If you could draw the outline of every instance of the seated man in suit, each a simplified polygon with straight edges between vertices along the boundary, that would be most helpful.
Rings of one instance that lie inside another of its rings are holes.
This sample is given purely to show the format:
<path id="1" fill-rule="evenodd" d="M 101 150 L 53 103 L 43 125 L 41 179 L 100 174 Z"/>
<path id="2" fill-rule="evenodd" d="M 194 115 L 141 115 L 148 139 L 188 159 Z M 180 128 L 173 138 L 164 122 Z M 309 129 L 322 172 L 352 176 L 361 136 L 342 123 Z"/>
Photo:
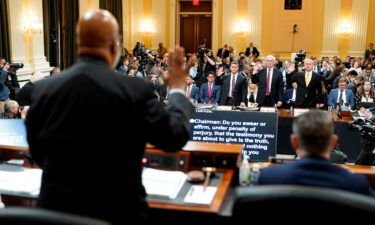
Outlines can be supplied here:
<path id="1" fill-rule="evenodd" d="M 332 164 L 329 161 L 331 151 L 337 144 L 338 138 L 334 133 L 334 123 L 329 113 L 321 110 L 312 110 L 301 115 L 294 120 L 293 125 L 293 133 L 290 138 L 291 143 L 297 154 L 300 160 L 293 162 L 283 164 L 279 166 L 272 166 L 261 170 L 259 178 L 257 182 L 261 185 L 269 185 L 273 184 L 288 185 L 304 185 L 340 189 L 348 191 L 355 192 L 366 195 L 372 195 L 372 191 L 367 180 L 364 176 L 352 174 L 347 170 Z"/>
<path id="2" fill-rule="evenodd" d="M 353 110 L 355 106 L 354 99 L 353 91 L 346 89 L 347 85 L 347 81 L 346 78 L 343 77 L 339 79 L 338 89 L 332 89 L 328 97 L 328 106 L 330 106 L 335 107 L 337 103 L 341 106 L 342 105 L 349 104 L 349 105 Z"/>
<path id="3" fill-rule="evenodd" d="M 284 102 L 287 108 L 291 107 L 299 107 L 301 106 L 303 102 L 301 99 L 302 98 L 297 98 L 297 91 L 298 87 L 297 82 L 292 82 L 292 88 L 286 90 L 284 96 Z"/>
<path id="4" fill-rule="evenodd" d="M 213 72 L 209 72 L 207 76 L 207 82 L 203 84 L 202 85 L 200 89 L 199 96 L 199 102 L 206 104 L 216 104 L 219 102 L 220 96 L 220 86 L 218 86 L 214 84 L 215 78 L 215 76 Z"/>
<path id="5" fill-rule="evenodd" d="M 194 85 L 194 81 L 192 76 L 190 75 L 188 75 L 186 79 L 186 83 L 185 94 L 188 99 L 192 99 L 194 101 L 198 101 L 199 97 L 199 89 L 198 87 Z"/>

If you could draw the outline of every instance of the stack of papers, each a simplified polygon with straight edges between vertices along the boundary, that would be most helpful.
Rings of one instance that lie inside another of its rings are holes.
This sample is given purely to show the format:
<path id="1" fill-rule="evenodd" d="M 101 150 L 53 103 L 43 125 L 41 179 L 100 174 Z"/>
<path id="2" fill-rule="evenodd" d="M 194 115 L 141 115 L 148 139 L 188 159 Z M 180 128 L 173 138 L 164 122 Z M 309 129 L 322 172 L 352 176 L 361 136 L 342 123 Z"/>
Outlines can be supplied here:
<path id="1" fill-rule="evenodd" d="M 200 185 L 193 185 L 190 189 L 186 196 L 184 200 L 184 202 L 188 203 L 201 204 L 209 205 L 214 197 L 216 193 L 217 189 L 217 187 L 209 186 L 204 190 L 204 186 Z"/>
<path id="2" fill-rule="evenodd" d="M 187 176 L 185 173 L 178 171 L 166 171 L 148 168 L 143 168 L 142 181 L 148 195 L 160 196 L 161 197 L 166 197 L 170 199 L 175 199 L 180 191 L 186 180 Z"/>
<path id="3" fill-rule="evenodd" d="M 39 195 L 41 183 L 42 171 L 41 169 L 33 169 L 25 168 L 21 171 L 4 171 L 0 170 L 0 193 L 8 194 L 13 195 L 29 195 L 33 197 L 37 197 Z"/>

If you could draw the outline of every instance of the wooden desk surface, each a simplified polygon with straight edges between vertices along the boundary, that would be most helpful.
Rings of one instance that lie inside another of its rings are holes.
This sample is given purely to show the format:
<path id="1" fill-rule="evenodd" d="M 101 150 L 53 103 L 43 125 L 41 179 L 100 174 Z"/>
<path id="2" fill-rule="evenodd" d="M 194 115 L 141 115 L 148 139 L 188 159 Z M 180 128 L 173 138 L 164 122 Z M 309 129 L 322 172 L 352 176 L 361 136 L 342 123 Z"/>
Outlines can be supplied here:
<path id="1" fill-rule="evenodd" d="M 240 154 L 244 147 L 242 144 L 236 144 L 230 143 L 232 144 L 220 143 L 201 142 L 193 141 L 189 141 L 183 148 L 182 150 L 190 152 L 204 152 L 215 153 L 236 154 Z M 153 146 L 147 143 L 146 148 L 147 149 L 157 149 Z"/>
<path id="2" fill-rule="evenodd" d="M 188 211 L 192 212 L 215 213 L 219 213 L 223 203 L 230 188 L 234 173 L 234 170 L 230 169 L 231 170 L 219 170 L 220 172 L 224 172 L 224 174 L 221 181 L 219 185 L 216 193 L 210 205 L 186 204 L 173 204 L 165 202 L 149 201 L 148 202 L 149 207 L 152 208 L 163 209 L 167 210 Z"/>
<path id="3" fill-rule="evenodd" d="M 10 150 L 23 151 L 28 151 L 29 149 L 28 147 L 14 146 L 4 145 L 0 145 L 0 149 Z"/>
<path id="4" fill-rule="evenodd" d="M 351 117 L 344 117 L 341 119 L 340 120 L 335 112 L 332 112 L 331 115 L 335 123 L 347 123 L 353 120 L 353 118 Z M 288 109 L 280 109 L 279 108 L 278 113 L 279 118 L 288 118 L 292 119 L 296 117 L 292 114 L 290 112 Z"/>

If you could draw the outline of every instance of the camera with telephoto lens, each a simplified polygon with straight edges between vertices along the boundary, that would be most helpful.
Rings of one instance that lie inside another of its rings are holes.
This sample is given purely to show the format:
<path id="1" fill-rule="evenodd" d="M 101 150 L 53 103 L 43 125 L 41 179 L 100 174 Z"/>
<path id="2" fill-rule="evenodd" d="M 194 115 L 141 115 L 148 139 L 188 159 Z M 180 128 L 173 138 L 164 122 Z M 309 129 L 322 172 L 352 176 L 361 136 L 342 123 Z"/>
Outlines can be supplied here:
<path id="1" fill-rule="evenodd" d="M 305 60 L 306 56 L 306 51 L 304 50 L 300 50 L 296 55 L 295 59 L 295 63 L 297 63 L 301 62 L 301 63 Z"/>
<path id="2" fill-rule="evenodd" d="M 359 131 L 362 139 L 366 140 L 370 142 L 375 143 L 375 126 L 373 125 L 371 120 L 365 120 L 360 118 L 353 121 L 349 122 L 348 126 L 350 131 Z"/>
<path id="3" fill-rule="evenodd" d="M 24 64 L 22 63 L 13 63 L 9 65 L 11 69 L 12 68 L 19 69 L 24 67 Z"/>
<path id="4" fill-rule="evenodd" d="M 204 55 L 208 53 L 208 52 L 212 50 L 207 48 L 206 49 L 205 44 L 201 44 L 203 45 L 199 45 L 198 50 L 198 54 L 199 60 L 203 60 L 202 61 L 204 60 Z"/>

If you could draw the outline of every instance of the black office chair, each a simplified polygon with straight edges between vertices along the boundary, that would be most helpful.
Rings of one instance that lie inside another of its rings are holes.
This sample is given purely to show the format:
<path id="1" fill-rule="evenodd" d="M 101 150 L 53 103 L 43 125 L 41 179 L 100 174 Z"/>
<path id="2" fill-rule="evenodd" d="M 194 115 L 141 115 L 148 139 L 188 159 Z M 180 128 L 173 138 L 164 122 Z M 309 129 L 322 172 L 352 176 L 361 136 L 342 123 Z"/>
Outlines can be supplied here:
<path id="1" fill-rule="evenodd" d="M 322 223 L 328 219 L 338 221 L 342 221 L 347 222 L 351 219 L 356 219 L 366 221 L 375 219 L 375 198 L 355 193 L 339 190 L 326 188 L 286 185 L 267 185 L 247 188 L 238 187 L 235 191 L 235 196 L 234 205 L 232 211 L 232 217 L 234 222 L 247 221 L 250 217 L 255 215 L 258 219 L 261 218 L 265 221 L 292 221 L 298 218 L 304 218 L 304 222 L 309 222 L 314 221 Z"/>
<path id="2" fill-rule="evenodd" d="M 79 216 L 58 212 L 42 209 L 28 208 L 8 207 L 10 208 L 0 209 L 0 225 L 11 225 L 110 225 L 110 224 L 101 220 L 85 217 Z"/>

